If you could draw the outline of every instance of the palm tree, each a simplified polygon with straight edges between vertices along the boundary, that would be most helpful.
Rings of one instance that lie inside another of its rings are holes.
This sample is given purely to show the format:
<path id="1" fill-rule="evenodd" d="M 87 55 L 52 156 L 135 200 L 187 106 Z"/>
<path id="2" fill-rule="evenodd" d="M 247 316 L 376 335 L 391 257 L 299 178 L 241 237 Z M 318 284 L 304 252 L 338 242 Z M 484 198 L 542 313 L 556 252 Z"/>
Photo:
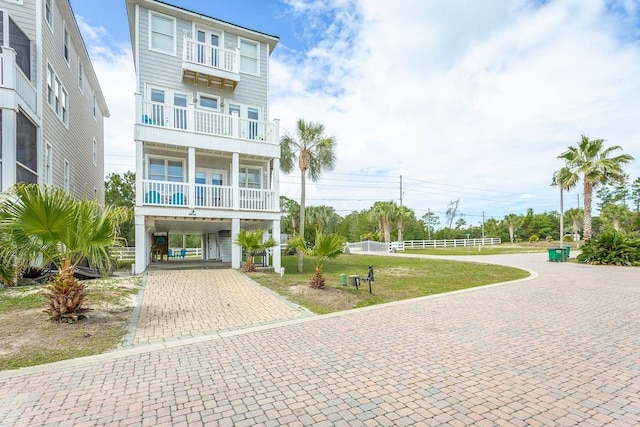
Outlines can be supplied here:
<path id="1" fill-rule="evenodd" d="M 514 243 L 515 229 L 520 225 L 522 220 L 521 217 L 515 214 L 509 214 L 507 215 L 506 215 L 503 221 L 507 225 L 510 239 L 510 243 Z"/>
<path id="2" fill-rule="evenodd" d="M 414 217 L 414 212 L 405 206 L 399 206 L 397 210 L 397 215 L 398 241 L 403 243 L 404 237 L 403 235 L 404 231 L 405 220 L 410 219 Z"/>
<path id="3" fill-rule="evenodd" d="M 572 231 L 574 236 L 578 234 L 580 230 L 581 224 L 583 220 L 584 212 L 581 208 L 573 208 L 564 212 L 565 219 L 572 224 Z"/>
<path id="4" fill-rule="evenodd" d="M 616 231 L 620 231 L 621 223 L 626 226 L 630 221 L 632 214 L 628 207 L 626 205 L 614 204 L 606 204 L 601 211 L 601 216 L 605 219 L 611 222 L 612 227 Z"/>
<path id="5" fill-rule="evenodd" d="M 113 268 L 115 261 L 112 256 L 113 250 L 122 245 L 122 240 L 118 235 L 118 227 L 130 217 L 130 209 L 119 207 L 102 207 L 94 200 L 84 200 L 78 201 L 61 188 L 41 186 L 30 184 L 18 184 L 0 198 L 0 234 L 8 236 L 16 266 L 27 265 L 34 260 L 40 260 L 40 266 L 54 265 L 58 270 L 58 277 L 48 288 L 49 294 L 48 311 L 52 318 L 59 320 L 77 318 L 77 314 L 81 312 L 84 298 L 76 298 L 82 291 L 83 285 L 68 278 L 68 272 L 73 270 L 80 263 L 85 261 L 92 267 L 104 274 Z"/>
<path id="6" fill-rule="evenodd" d="M 583 179 L 584 215 L 584 241 L 590 240 L 592 236 L 592 220 L 591 211 L 593 191 L 597 186 L 622 180 L 624 176 L 623 169 L 624 165 L 634 160 L 633 156 L 625 154 L 611 157 L 613 153 L 623 149 L 619 146 L 604 147 L 604 139 L 590 139 L 583 134 L 576 146 L 571 146 L 557 158 L 565 160 L 565 167 L 571 173 L 559 174 L 559 182 L 563 189 L 570 189 L 576 186 L 579 179 Z"/>
<path id="7" fill-rule="evenodd" d="M 263 237 L 264 231 L 259 229 L 251 230 L 241 229 L 236 239 L 235 244 L 242 247 L 246 256 L 246 260 L 243 266 L 243 272 L 250 272 L 255 271 L 255 265 L 253 259 L 253 257 L 256 252 L 263 251 L 276 245 L 275 239 L 270 238 L 263 242 Z"/>
<path id="8" fill-rule="evenodd" d="M 332 170 L 335 166 L 336 160 L 335 153 L 336 141 L 334 136 L 328 137 L 324 135 L 324 124 L 299 119 L 297 123 L 296 136 L 286 133 L 280 140 L 281 154 L 280 165 L 283 172 L 288 173 L 292 172 L 297 161 L 301 176 L 301 187 L 299 233 L 304 239 L 305 217 L 306 181 L 307 175 L 314 183 L 319 180 L 323 171 Z M 300 274 L 303 269 L 303 253 L 298 251 L 298 262 L 297 269 Z"/>
<path id="9" fill-rule="evenodd" d="M 310 282 L 310 287 L 317 289 L 323 289 L 326 281 L 322 275 L 322 268 L 325 262 L 329 259 L 334 258 L 341 254 L 345 244 L 345 238 L 338 234 L 327 234 L 317 233 L 313 248 L 307 248 L 305 241 L 298 236 L 288 242 L 301 252 L 316 258 L 314 273 Z"/>
<path id="10" fill-rule="evenodd" d="M 327 232 L 334 232 L 338 216 L 333 207 L 325 205 L 317 206 L 307 208 L 307 213 L 308 223 L 315 224 L 316 232 L 323 234 Z"/>
<path id="11" fill-rule="evenodd" d="M 390 237 L 391 225 L 392 221 L 396 219 L 397 215 L 398 208 L 395 202 L 390 201 L 388 202 L 375 202 L 371 209 L 370 213 L 373 219 L 378 221 L 384 233 L 385 243 L 388 245 L 391 239 Z"/>

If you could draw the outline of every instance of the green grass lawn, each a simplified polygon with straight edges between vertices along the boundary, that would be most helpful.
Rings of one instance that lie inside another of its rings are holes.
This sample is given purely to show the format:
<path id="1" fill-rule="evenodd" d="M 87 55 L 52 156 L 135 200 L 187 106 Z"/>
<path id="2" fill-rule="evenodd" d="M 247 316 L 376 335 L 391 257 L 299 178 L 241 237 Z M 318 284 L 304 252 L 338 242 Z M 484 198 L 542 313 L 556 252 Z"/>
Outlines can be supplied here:
<path id="1" fill-rule="evenodd" d="M 359 255 L 340 255 L 324 264 L 323 275 L 326 280 L 324 290 L 311 290 L 308 286 L 314 267 L 314 258 L 305 258 L 303 273 L 297 273 L 297 256 L 283 256 L 281 265 L 285 267 L 284 278 L 277 274 L 251 274 L 253 279 L 295 303 L 307 308 L 313 312 L 320 314 L 371 305 L 407 299 L 529 277 L 529 272 L 515 268 L 488 264 L 431 259 L 420 259 Z M 369 266 L 374 266 L 375 278 L 373 286 L 373 295 L 369 295 L 366 283 L 358 291 L 352 286 L 340 286 L 340 274 L 366 276 Z M 299 291 L 301 287 L 309 288 L 303 292 Z"/>
<path id="2" fill-rule="evenodd" d="M 458 247 L 436 248 L 414 249 L 405 249 L 404 253 L 413 254 L 440 255 L 492 255 L 501 254 L 524 253 L 546 253 L 548 247 L 555 247 L 553 242 L 544 245 L 540 244 L 534 245 L 494 245 L 478 246 Z"/>

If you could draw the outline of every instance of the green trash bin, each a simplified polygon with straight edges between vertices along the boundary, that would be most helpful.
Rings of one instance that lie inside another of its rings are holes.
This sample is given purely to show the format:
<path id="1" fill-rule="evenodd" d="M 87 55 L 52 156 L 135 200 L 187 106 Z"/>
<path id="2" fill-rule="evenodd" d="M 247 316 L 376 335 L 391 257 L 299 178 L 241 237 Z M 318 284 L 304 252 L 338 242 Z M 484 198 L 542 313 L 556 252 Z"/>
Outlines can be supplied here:
<path id="1" fill-rule="evenodd" d="M 556 262 L 560 262 L 564 261 L 564 256 L 565 250 L 562 248 L 549 248 L 548 251 L 549 261 Z"/>
<path id="2" fill-rule="evenodd" d="M 571 246 L 569 245 L 564 245 L 564 250 L 565 260 L 567 260 L 569 258 L 570 254 L 570 250 Z"/>
<path id="3" fill-rule="evenodd" d="M 339 279 L 340 277 L 340 284 L 343 286 L 347 286 L 347 275 L 345 274 L 340 274 Z"/>

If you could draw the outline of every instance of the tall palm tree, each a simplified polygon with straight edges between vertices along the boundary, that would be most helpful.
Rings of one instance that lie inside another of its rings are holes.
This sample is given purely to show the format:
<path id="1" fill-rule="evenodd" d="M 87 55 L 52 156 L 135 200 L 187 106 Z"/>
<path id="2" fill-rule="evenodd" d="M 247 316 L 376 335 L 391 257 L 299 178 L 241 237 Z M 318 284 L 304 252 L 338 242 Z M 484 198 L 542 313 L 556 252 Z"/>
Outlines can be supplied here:
<path id="1" fill-rule="evenodd" d="M 299 233 L 304 239 L 305 217 L 306 181 L 307 175 L 314 183 L 319 180 L 323 171 L 331 170 L 335 167 L 336 159 L 335 153 L 336 139 L 332 136 L 328 137 L 324 135 L 324 125 L 320 123 L 299 119 L 297 123 L 296 136 L 286 133 L 280 140 L 281 154 L 280 165 L 283 172 L 288 173 L 292 172 L 296 161 L 301 175 L 301 187 Z M 298 251 L 298 272 L 302 273 L 304 255 L 301 251 Z"/>
<path id="2" fill-rule="evenodd" d="M 601 185 L 622 180 L 624 176 L 623 169 L 624 165 L 634 160 L 633 156 L 626 154 L 612 156 L 615 152 L 621 150 L 621 146 L 604 147 L 604 139 L 591 139 L 581 134 L 581 139 L 576 146 L 571 146 L 557 158 L 565 160 L 565 168 L 571 173 L 561 173 L 558 178 L 563 189 L 571 189 L 577 185 L 578 180 L 583 179 L 584 217 L 584 241 L 590 240 L 592 236 L 592 197 L 594 188 Z"/>
<path id="3" fill-rule="evenodd" d="M 370 213 L 373 219 L 378 221 L 384 233 L 385 243 L 388 245 L 390 242 L 391 222 L 397 218 L 398 207 L 395 203 L 391 201 L 385 202 L 379 202 L 375 202 L 371 209 Z"/>
<path id="4" fill-rule="evenodd" d="M 611 225 L 615 231 L 619 231 L 622 225 L 627 226 L 630 221 L 632 217 L 632 213 L 626 205 L 618 204 L 606 204 L 601 211 L 601 216 L 605 219 L 611 223 Z"/>

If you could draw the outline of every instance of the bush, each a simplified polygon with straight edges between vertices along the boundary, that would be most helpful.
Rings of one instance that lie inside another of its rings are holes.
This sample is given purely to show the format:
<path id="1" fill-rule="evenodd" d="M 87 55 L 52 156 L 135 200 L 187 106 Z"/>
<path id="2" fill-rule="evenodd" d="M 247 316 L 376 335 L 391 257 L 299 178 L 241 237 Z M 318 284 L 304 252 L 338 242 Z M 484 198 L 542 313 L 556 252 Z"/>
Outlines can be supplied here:
<path id="1" fill-rule="evenodd" d="M 573 236 L 571 235 L 565 235 L 563 239 L 565 241 L 563 242 L 567 242 L 570 243 L 574 241 Z"/>
<path id="2" fill-rule="evenodd" d="M 591 264 L 620 265 L 627 266 L 640 265 L 640 239 L 627 237 L 623 232 L 609 231 L 598 235 L 583 246 L 581 254 L 576 257 L 579 262 Z"/>
<path id="3" fill-rule="evenodd" d="M 548 242 L 552 242 L 553 241 L 553 237 L 549 235 L 547 235 L 545 239 L 547 243 Z"/>
<path id="4" fill-rule="evenodd" d="M 535 235 L 531 235 L 529 239 L 529 243 L 534 243 L 540 241 L 539 236 L 538 236 L 534 234 Z"/>

